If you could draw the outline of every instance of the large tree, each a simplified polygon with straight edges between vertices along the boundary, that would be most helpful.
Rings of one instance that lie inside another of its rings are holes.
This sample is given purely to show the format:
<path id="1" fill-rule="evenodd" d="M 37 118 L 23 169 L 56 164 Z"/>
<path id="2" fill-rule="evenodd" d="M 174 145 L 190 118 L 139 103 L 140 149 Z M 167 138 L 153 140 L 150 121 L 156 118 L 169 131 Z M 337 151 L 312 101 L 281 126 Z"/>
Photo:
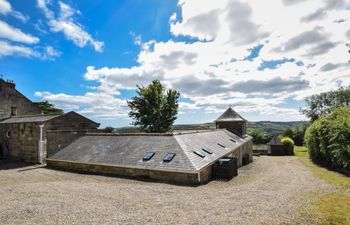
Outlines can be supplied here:
<path id="1" fill-rule="evenodd" d="M 44 115 L 51 115 L 62 114 L 65 112 L 61 109 L 57 108 L 52 104 L 47 101 L 42 101 L 44 102 L 35 102 L 34 104 L 40 108 L 43 112 Z"/>
<path id="2" fill-rule="evenodd" d="M 313 121 L 320 117 L 320 116 L 328 113 L 333 110 L 332 109 L 340 107 L 350 107 L 350 86 L 346 87 L 340 87 L 338 90 L 332 91 L 327 92 L 316 95 L 312 95 L 312 96 L 305 99 L 307 104 L 307 108 L 301 110 L 301 112 L 311 119 L 311 121 Z"/>
<path id="3" fill-rule="evenodd" d="M 131 110 L 129 113 L 129 116 L 134 119 L 133 124 L 140 127 L 143 131 L 150 132 L 166 132 L 170 130 L 174 121 L 178 118 L 176 117 L 178 110 L 178 99 L 181 94 L 177 91 L 172 89 L 165 91 L 165 89 L 162 85 L 159 80 L 155 80 L 147 87 L 143 87 L 137 86 L 137 96 L 134 97 L 129 101 L 127 103 Z"/>

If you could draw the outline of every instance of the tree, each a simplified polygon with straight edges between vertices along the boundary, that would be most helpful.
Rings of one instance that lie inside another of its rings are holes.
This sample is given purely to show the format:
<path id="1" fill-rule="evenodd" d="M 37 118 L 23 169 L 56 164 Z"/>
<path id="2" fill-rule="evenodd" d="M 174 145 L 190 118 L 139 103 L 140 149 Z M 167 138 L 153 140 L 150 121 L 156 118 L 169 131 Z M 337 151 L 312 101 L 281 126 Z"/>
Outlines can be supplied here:
<path id="1" fill-rule="evenodd" d="M 282 133 L 283 137 L 287 137 L 291 138 L 293 135 L 293 130 L 290 128 L 286 128 L 283 133 L 283 135 Z"/>
<path id="2" fill-rule="evenodd" d="M 173 124 L 177 118 L 176 116 L 178 111 L 178 99 L 180 95 L 178 91 L 170 89 L 166 91 L 162 85 L 159 80 L 155 80 L 147 87 L 143 87 L 137 86 L 137 96 L 133 97 L 130 101 L 126 101 L 131 110 L 129 113 L 129 116 L 134 119 L 133 125 L 139 126 L 143 131 L 150 132 L 166 132 L 170 130 Z"/>
<path id="3" fill-rule="evenodd" d="M 53 115 L 62 114 L 65 112 L 61 109 L 57 108 L 52 104 L 47 101 L 43 101 L 45 102 L 35 102 L 34 104 L 41 109 L 44 115 Z"/>
<path id="4" fill-rule="evenodd" d="M 301 112 L 311 119 L 311 121 L 314 121 L 321 116 L 326 114 L 330 112 L 334 109 L 340 107 L 350 107 L 350 86 L 346 87 L 341 87 L 337 90 L 335 91 L 331 91 L 323 93 L 306 98 L 305 100 L 307 104 L 307 108 L 301 110 Z"/>

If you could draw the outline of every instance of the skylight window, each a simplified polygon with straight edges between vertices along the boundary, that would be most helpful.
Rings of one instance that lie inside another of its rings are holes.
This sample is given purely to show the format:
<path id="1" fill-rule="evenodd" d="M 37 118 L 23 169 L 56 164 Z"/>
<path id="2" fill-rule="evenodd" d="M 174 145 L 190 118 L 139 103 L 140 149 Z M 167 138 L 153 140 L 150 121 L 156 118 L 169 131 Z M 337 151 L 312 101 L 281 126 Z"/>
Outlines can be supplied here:
<path id="1" fill-rule="evenodd" d="M 209 149 L 202 148 L 203 151 L 209 154 L 213 154 L 213 151 Z"/>
<path id="2" fill-rule="evenodd" d="M 148 161 L 156 154 L 153 152 L 148 152 L 144 155 L 143 160 L 144 161 Z"/>
<path id="3" fill-rule="evenodd" d="M 217 143 L 220 147 L 225 148 L 226 148 L 226 146 L 220 143 Z"/>
<path id="4" fill-rule="evenodd" d="M 230 141 L 234 142 L 235 143 L 237 142 L 233 139 L 230 139 Z"/>
<path id="5" fill-rule="evenodd" d="M 172 161 L 172 160 L 175 156 L 177 154 L 173 153 L 168 153 L 164 156 L 163 161 L 164 162 L 168 162 Z"/>
<path id="6" fill-rule="evenodd" d="M 198 151 L 193 151 L 193 153 L 202 158 L 203 158 L 205 157 L 206 156 Z"/>

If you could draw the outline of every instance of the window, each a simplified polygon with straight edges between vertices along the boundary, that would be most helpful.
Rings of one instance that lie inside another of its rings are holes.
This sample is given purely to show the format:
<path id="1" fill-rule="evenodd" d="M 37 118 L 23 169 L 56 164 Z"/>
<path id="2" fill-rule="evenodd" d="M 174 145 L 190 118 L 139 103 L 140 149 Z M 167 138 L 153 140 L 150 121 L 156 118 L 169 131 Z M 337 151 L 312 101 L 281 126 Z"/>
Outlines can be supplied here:
<path id="1" fill-rule="evenodd" d="M 143 160 L 143 161 L 147 161 L 151 159 L 155 154 L 154 152 L 148 152 L 144 155 Z"/>
<path id="2" fill-rule="evenodd" d="M 193 151 L 193 153 L 202 158 L 206 157 L 205 156 L 205 155 L 197 151 Z"/>
<path id="3" fill-rule="evenodd" d="M 234 142 L 235 143 L 237 142 L 233 139 L 230 139 L 230 141 Z"/>
<path id="4" fill-rule="evenodd" d="M 209 149 L 202 148 L 203 151 L 209 154 L 213 154 L 213 151 Z"/>
<path id="5" fill-rule="evenodd" d="M 169 162 L 174 158 L 176 154 L 174 153 L 168 153 L 164 156 L 163 161 L 164 162 Z"/>
<path id="6" fill-rule="evenodd" d="M 11 116 L 17 116 L 17 107 L 11 107 Z"/>
<path id="7" fill-rule="evenodd" d="M 7 131 L 6 134 L 6 138 L 10 139 L 11 137 L 11 131 Z"/>
<path id="8" fill-rule="evenodd" d="M 220 147 L 225 148 L 226 148 L 226 146 L 220 143 L 217 143 Z"/>

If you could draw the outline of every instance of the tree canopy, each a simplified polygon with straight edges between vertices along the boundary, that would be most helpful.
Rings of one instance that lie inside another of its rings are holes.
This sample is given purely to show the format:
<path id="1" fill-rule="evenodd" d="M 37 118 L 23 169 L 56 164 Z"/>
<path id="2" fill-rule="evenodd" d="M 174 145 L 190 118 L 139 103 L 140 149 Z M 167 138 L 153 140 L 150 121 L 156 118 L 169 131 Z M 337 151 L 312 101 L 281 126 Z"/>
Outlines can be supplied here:
<path id="1" fill-rule="evenodd" d="M 43 111 L 44 115 L 49 115 L 62 114 L 65 112 L 61 109 L 57 108 L 52 104 L 47 101 L 42 101 L 44 102 L 35 102 L 34 104 L 38 107 Z"/>
<path id="2" fill-rule="evenodd" d="M 177 118 L 176 116 L 178 112 L 178 99 L 181 94 L 177 91 L 172 89 L 165 91 L 165 89 L 162 85 L 159 80 L 155 80 L 147 87 L 143 87 L 137 86 L 137 96 L 134 97 L 129 101 L 127 103 L 130 108 L 129 116 L 134 119 L 132 124 L 140 127 L 143 131 L 150 132 L 166 132 L 170 130 L 173 124 Z"/>
<path id="3" fill-rule="evenodd" d="M 301 110 L 303 114 L 304 114 L 308 117 L 313 121 L 320 117 L 321 116 L 326 114 L 330 112 L 334 109 L 340 107 L 350 107 L 350 86 L 346 87 L 340 87 L 338 90 L 332 91 L 327 92 L 316 95 L 312 95 L 312 96 L 305 99 L 307 104 L 307 108 Z"/>

